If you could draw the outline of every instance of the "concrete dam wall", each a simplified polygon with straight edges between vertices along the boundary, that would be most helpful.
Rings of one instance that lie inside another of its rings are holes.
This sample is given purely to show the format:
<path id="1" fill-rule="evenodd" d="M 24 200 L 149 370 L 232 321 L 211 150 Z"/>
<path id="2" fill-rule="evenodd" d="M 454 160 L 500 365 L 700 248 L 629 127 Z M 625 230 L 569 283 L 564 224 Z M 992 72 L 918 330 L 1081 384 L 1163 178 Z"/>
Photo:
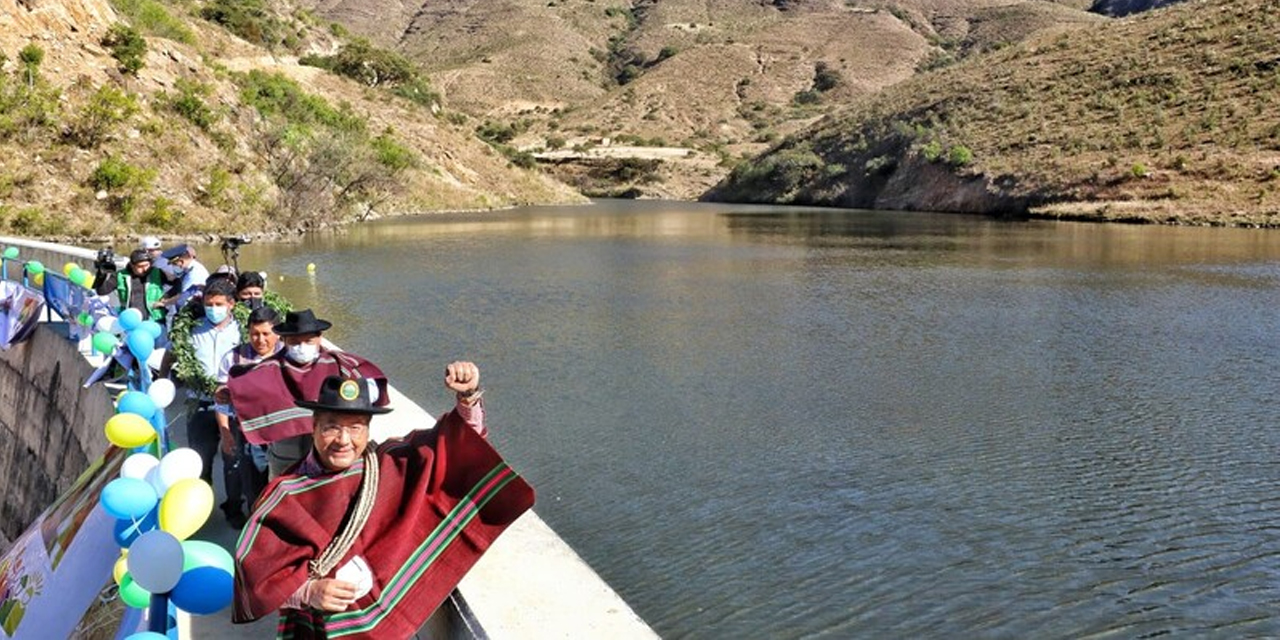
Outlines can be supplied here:
<path id="1" fill-rule="evenodd" d="M 93 370 L 74 344 L 58 333 L 65 325 L 46 324 L 38 327 L 30 339 L 0 353 L 0 506 L 0 551 L 7 549 L 11 542 L 87 468 L 90 460 L 99 456 L 108 446 L 102 426 L 114 412 L 112 401 L 103 385 L 82 389 L 82 383 Z"/>

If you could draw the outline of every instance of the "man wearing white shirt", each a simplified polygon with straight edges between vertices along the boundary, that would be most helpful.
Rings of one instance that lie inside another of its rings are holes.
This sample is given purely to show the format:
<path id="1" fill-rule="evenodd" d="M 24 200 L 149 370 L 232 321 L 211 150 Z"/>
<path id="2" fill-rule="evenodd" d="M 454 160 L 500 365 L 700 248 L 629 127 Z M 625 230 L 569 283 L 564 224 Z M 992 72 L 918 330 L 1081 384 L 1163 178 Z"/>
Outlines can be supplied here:
<path id="1" fill-rule="evenodd" d="M 174 274 L 181 278 L 173 293 L 160 302 L 163 306 L 172 307 L 175 311 L 182 308 L 191 298 L 199 294 L 209 276 L 209 270 L 197 260 L 195 250 L 185 243 L 171 248 L 163 253 L 162 257 L 168 260 Z"/>

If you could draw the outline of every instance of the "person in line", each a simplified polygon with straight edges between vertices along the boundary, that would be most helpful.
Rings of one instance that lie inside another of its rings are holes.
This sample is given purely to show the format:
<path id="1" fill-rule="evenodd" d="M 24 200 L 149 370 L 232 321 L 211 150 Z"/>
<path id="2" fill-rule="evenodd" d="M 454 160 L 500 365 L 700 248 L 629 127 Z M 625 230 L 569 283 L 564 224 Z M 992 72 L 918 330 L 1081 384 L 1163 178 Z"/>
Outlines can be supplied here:
<path id="1" fill-rule="evenodd" d="M 272 328 L 279 320 L 278 314 L 270 307 L 258 307 L 251 312 L 246 323 L 248 342 L 235 347 L 223 357 L 218 370 L 217 381 L 219 386 L 215 392 L 215 415 L 220 437 L 221 448 L 225 461 L 228 456 L 234 458 L 234 464 L 239 470 L 238 478 L 225 482 L 227 497 L 223 509 L 231 526 L 238 529 L 244 525 L 245 517 L 240 505 L 242 499 L 251 511 L 267 481 L 267 458 L 265 446 L 248 444 L 230 403 L 226 385 L 231 376 L 249 368 L 277 352 L 281 348 L 279 337 Z"/>
<path id="2" fill-rule="evenodd" d="M 169 263 L 176 280 L 169 290 L 168 295 L 156 304 L 170 309 L 175 312 L 183 307 L 192 297 L 197 296 L 204 287 L 210 274 L 206 267 L 197 260 L 195 250 L 186 244 L 181 244 L 164 251 L 162 255 Z"/>
<path id="3" fill-rule="evenodd" d="M 203 375 L 216 380 L 222 360 L 241 342 L 240 328 L 234 317 L 233 310 L 235 302 L 233 285 L 225 279 L 213 282 L 204 290 L 202 302 L 204 316 L 190 333 L 191 346 Z M 203 462 L 201 478 L 212 485 L 213 457 L 219 454 L 221 441 L 212 392 L 189 388 L 186 417 L 187 445 L 199 453 Z M 223 481 L 228 487 L 239 480 L 235 457 L 223 454 Z M 166 354 L 160 372 L 162 376 L 167 376 L 172 367 L 174 350 L 170 349 Z M 239 513 L 238 504 L 235 511 L 230 511 L 228 503 L 222 505 L 229 522 L 235 523 L 234 514 Z"/>
<path id="4" fill-rule="evenodd" d="M 239 417 L 247 442 L 267 445 L 270 478 L 275 478 L 305 457 L 311 447 L 312 420 L 310 412 L 295 407 L 295 401 L 315 398 L 323 381 L 330 375 L 358 376 L 375 381 L 374 403 L 381 407 L 388 404 L 386 377 L 377 366 L 356 355 L 326 348 L 323 344 L 322 333 L 332 327 L 331 323 L 316 317 L 310 308 L 286 314 L 285 320 L 273 327 L 286 347 L 239 376 L 231 376 L 227 384 L 231 404 Z"/>
<path id="5" fill-rule="evenodd" d="M 162 272 L 154 267 L 149 253 L 141 248 L 131 252 L 126 270 L 117 272 L 113 265 L 109 267 L 104 264 L 95 274 L 94 290 L 98 295 L 107 296 L 114 290 L 117 294 L 118 300 L 117 314 L 129 308 L 139 309 L 145 319 L 150 319 L 163 324 L 165 320 L 164 309 L 156 305 L 164 296 L 164 280 Z"/>
<path id="6" fill-rule="evenodd" d="M 265 293 L 265 279 L 260 272 L 247 271 L 239 274 L 236 284 L 238 303 L 244 305 L 253 310 L 263 306 Z"/>
<path id="7" fill-rule="evenodd" d="M 279 610 L 281 637 L 324 638 L 341 634 L 356 638 L 408 638 L 417 631 L 504 529 L 534 504 L 534 490 L 512 470 L 486 440 L 478 370 L 471 362 L 454 362 L 446 367 L 445 386 L 456 393 L 457 404 L 433 426 L 379 445 L 368 440 L 371 417 L 391 410 L 374 404 L 370 391 L 376 386 L 366 379 L 331 376 L 324 380 L 314 401 L 299 401 L 296 406 L 314 411 L 311 450 L 294 472 L 273 480 L 241 535 L 235 553 L 234 623 L 247 623 Z"/>

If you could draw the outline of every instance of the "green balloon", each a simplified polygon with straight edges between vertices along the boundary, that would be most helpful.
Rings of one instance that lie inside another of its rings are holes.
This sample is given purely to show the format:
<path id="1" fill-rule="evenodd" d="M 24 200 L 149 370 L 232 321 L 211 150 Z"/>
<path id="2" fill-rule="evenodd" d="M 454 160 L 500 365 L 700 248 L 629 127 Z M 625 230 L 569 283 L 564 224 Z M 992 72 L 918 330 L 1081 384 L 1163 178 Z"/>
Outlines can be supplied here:
<path id="1" fill-rule="evenodd" d="M 150 605 L 151 594 L 142 587 L 136 583 L 130 574 L 127 571 L 122 578 L 119 587 L 119 591 L 121 598 L 128 606 L 136 608 L 146 608 Z"/>
<path id="2" fill-rule="evenodd" d="M 115 349 L 117 345 L 117 339 L 111 332 L 97 332 L 92 339 L 92 346 L 95 351 L 105 356 L 109 356 Z"/>
<path id="3" fill-rule="evenodd" d="M 93 322 L 92 317 L 86 312 L 81 312 L 77 317 L 78 323 L 83 326 L 90 326 Z"/>
<path id="4" fill-rule="evenodd" d="M 186 540 L 182 542 L 183 552 L 183 572 L 196 568 L 205 567 L 215 567 L 234 575 L 234 560 L 230 553 L 219 545 L 210 542 L 197 540 Z"/>
<path id="5" fill-rule="evenodd" d="M 36 275 L 44 272 L 44 265 L 38 261 L 33 260 L 27 263 L 26 267 L 29 274 Z"/>
<path id="6" fill-rule="evenodd" d="M 19 251 L 17 247 L 11 247 L 6 248 L 3 253 L 3 258 L 11 260 L 16 260 L 19 256 Z"/>
<path id="7" fill-rule="evenodd" d="M 77 266 L 70 273 L 68 277 L 70 281 L 79 286 L 83 286 L 90 274 L 85 270 Z"/>

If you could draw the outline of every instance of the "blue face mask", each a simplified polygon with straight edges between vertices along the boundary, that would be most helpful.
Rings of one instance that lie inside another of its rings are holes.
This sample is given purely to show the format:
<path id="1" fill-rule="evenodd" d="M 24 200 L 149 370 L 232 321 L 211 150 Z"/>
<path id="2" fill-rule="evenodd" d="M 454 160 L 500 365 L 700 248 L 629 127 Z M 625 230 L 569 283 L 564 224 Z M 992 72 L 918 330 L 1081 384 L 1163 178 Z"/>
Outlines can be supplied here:
<path id="1" fill-rule="evenodd" d="M 226 319 L 228 311 L 228 307 L 224 306 L 205 306 L 204 308 L 206 317 L 214 324 L 219 324 Z"/>

